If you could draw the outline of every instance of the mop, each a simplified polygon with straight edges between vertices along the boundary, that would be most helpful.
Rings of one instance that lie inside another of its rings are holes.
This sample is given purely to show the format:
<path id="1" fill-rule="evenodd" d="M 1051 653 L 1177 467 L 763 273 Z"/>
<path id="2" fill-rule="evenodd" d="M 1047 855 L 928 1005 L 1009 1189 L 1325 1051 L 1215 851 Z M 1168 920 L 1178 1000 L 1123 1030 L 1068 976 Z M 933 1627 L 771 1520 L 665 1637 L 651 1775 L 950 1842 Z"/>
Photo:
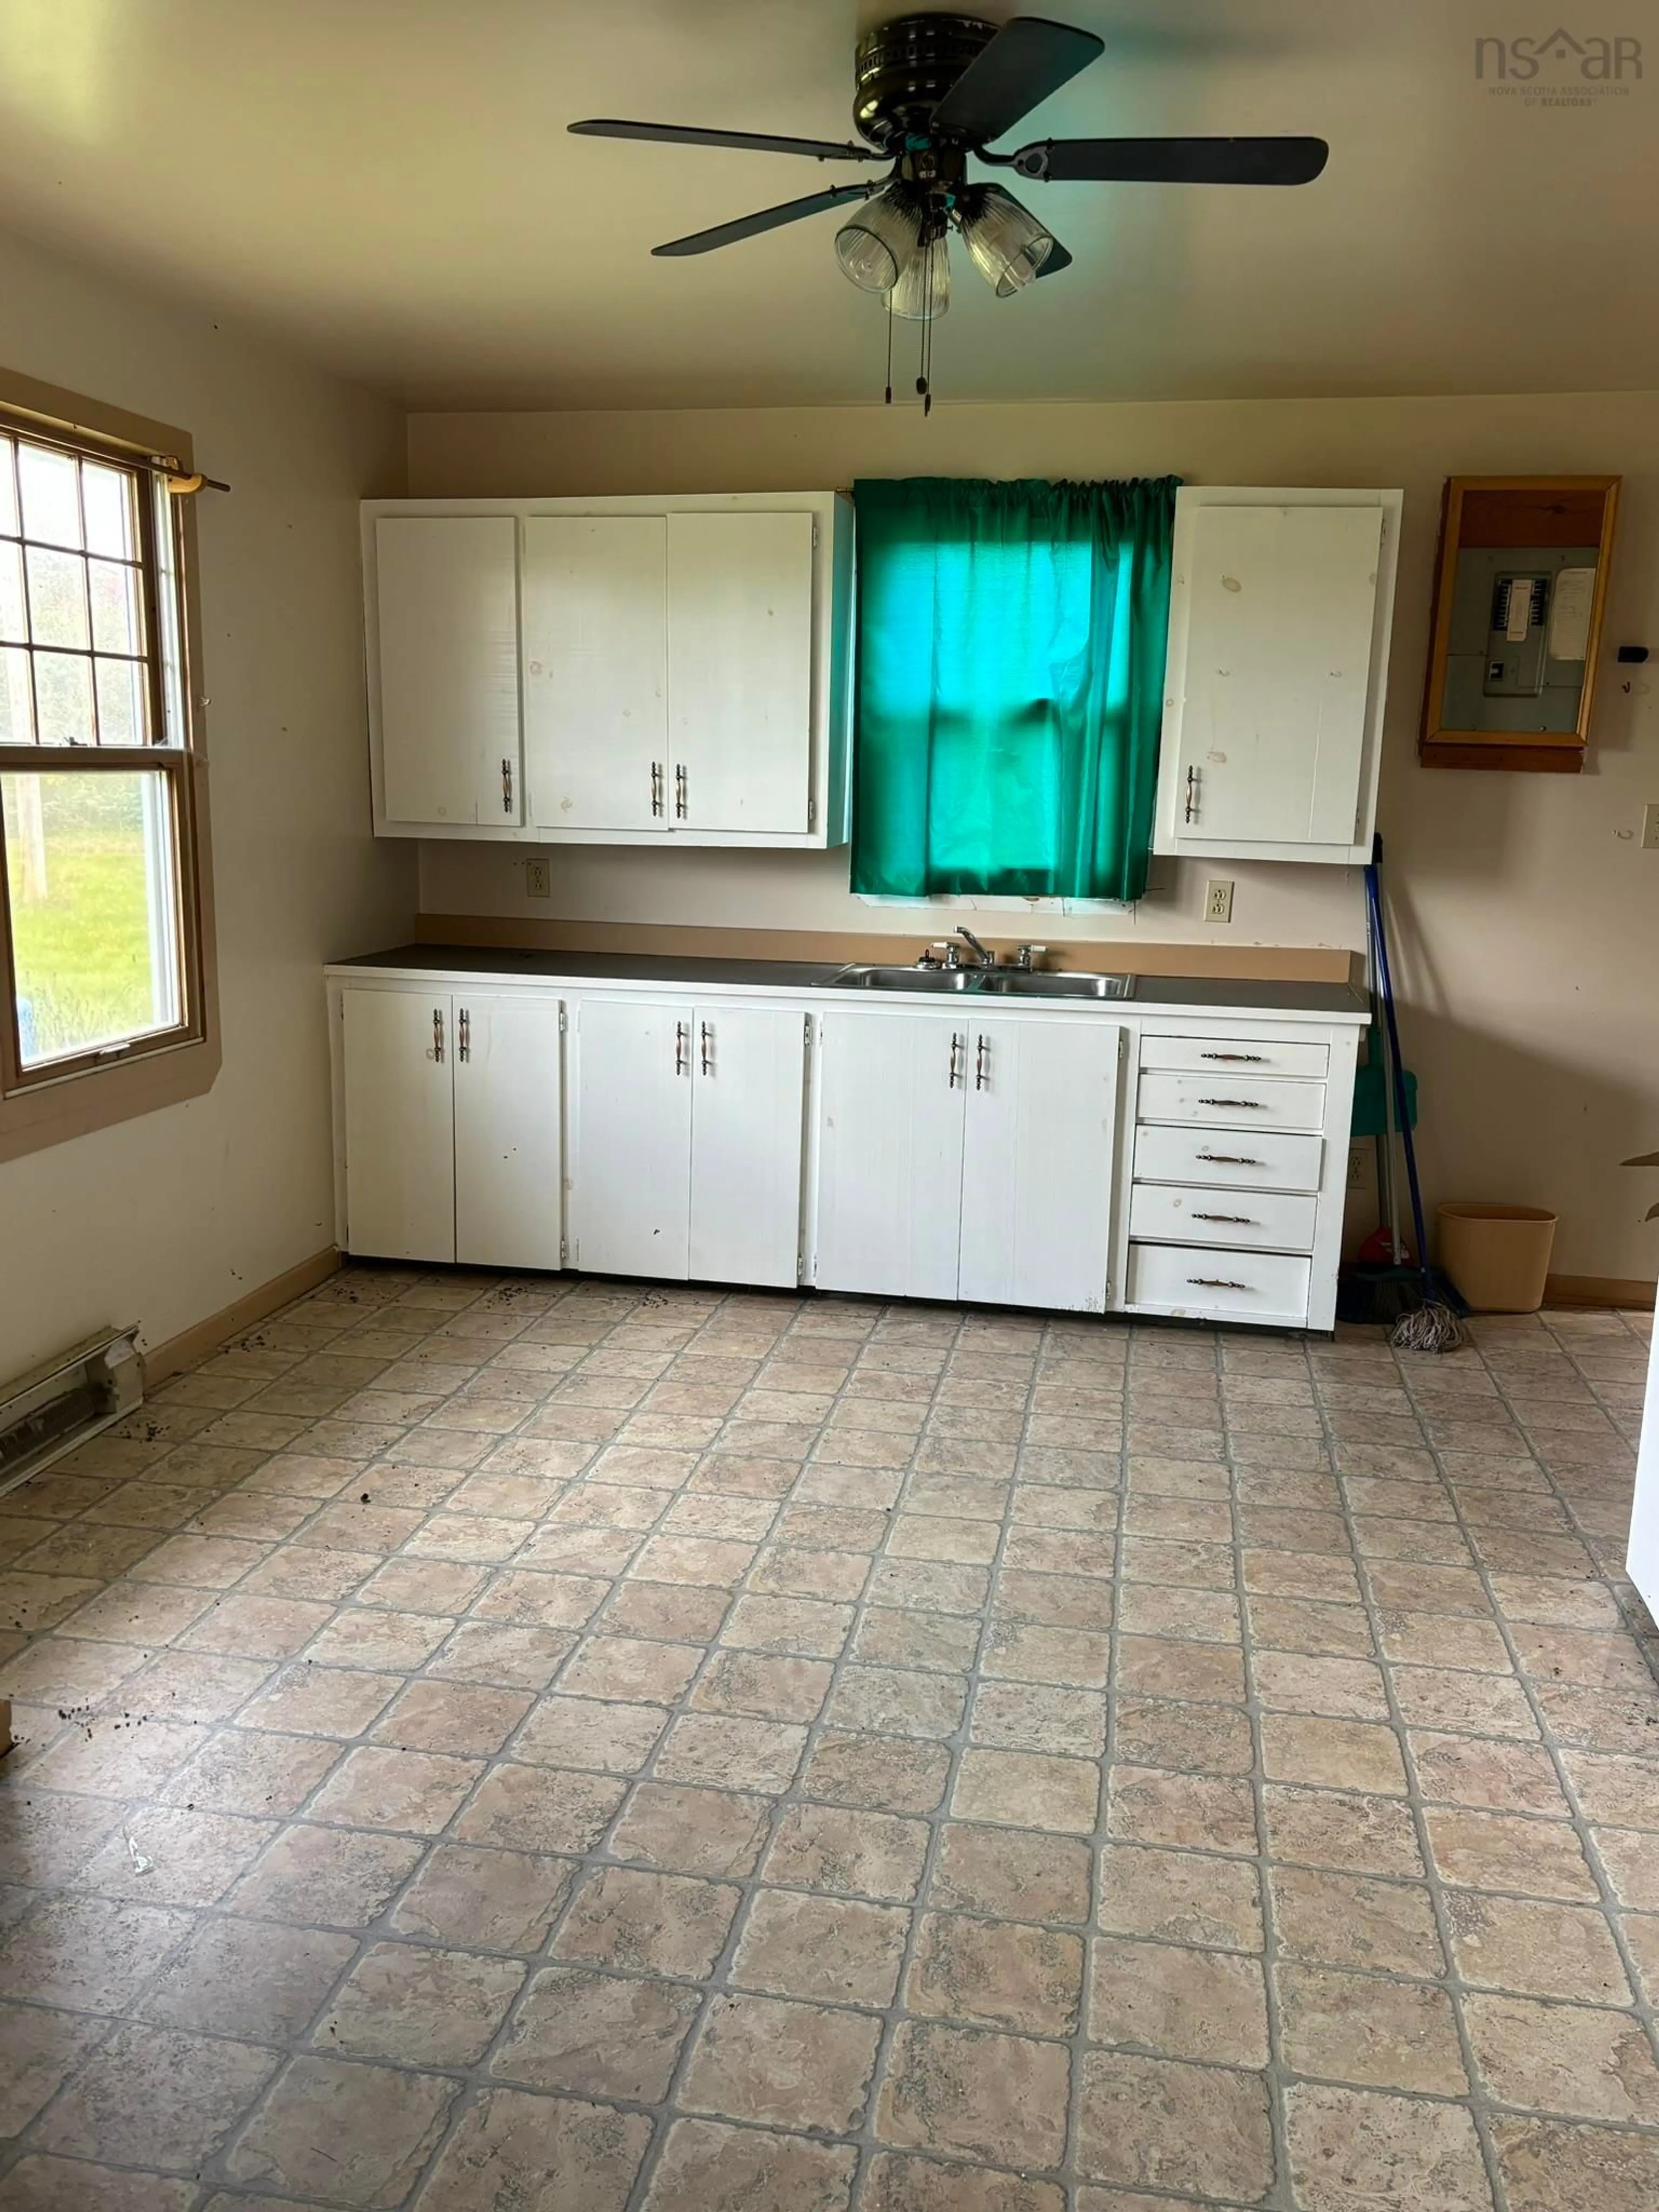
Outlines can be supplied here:
<path id="1" fill-rule="evenodd" d="M 1384 1017 L 1384 1056 L 1389 1122 L 1397 1123 L 1402 1143 L 1411 1200 L 1418 1267 L 1412 1310 L 1402 1313 L 1391 1331 L 1390 1342 L 1397 1348 L 1443 1353 L 1457 1349 L 1466 1334 L 1453 1302 L 1457 1294 L 1428 1265 L 1426 1234 L 1410 1113 L 1407 1103 L 1380 885 L 1381 838 L 1364 874 L 1369 921 Z M 1397 1218 L 1397 1197 L 1391 1196 L 1393 1249 L 1397 1259 L 1401 1250 Z M 1392 1162 L 1388 1182 L 1393 1191 Z"/>

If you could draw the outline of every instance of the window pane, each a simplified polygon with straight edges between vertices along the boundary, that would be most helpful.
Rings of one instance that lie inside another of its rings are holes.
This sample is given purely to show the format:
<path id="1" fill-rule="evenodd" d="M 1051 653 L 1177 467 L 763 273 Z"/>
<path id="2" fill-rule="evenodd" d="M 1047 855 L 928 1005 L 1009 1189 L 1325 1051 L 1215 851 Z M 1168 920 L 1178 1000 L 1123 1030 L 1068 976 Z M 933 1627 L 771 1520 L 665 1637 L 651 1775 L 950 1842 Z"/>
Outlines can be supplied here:
<path id="1" fill-rule="evenodd" d="M 85 648 L 89 645 L 86 596 L 86 565 L 81 556 L 44 550 L 31 544 L 26 548 L 29 609 L 33 641 L 38 645 Z"/>
<path id="2" fill-rule="evenodd" d="M 25 1068 L 140 1037 L 179 1023 L 178 898 L 167 779 L 159 771 L 0 775 L 21 1057 Z"/>
<path id="3" fill-rule="evenodd" d="M 100 660 L 94 661 L 100 745 L 105 746 L 146 744 L 149 738 L 148 696 L 142 665 L 129 661 Z"/>
<path id="4" fill-rule="evenodd" d="M 0 540 L 0 639 L 20 642 L 27 641 L 27 633 L 24 609 L 21 554 L 20 546 Z"/>
<path id="5" fill-rule="evenodd" d="M 62 546 L 79 547 L 82 541 L 76 463 L 71 457 L 27 443 L 17 447 L 25 536 L 33 539 Z"/>
<path id="6" fill-rule="evenodd" d="M 137 654 L 141 649 L 137 598 L 137 573 L 135 568 L 111 562 L 94 560 L 88 563 L 93 645 L 101 652 Z"/>
<path id="7" fill-rule="evenodd" d="M 118 471 L 88 461 L 82 463 L 82 496 L 88 549 L 94 553 L 129 559 L 136 556 L 131 477 Z"/>
<path id="8" fill-rule="evenodd" d="M 46 744 L 91 744 L 95 742 L 90 662 L 82 656 L 39 651 L 33 655 L 39 740 Z"/>
<path id="9" fill-rule="evenodd" d="M 34 736 L 32 699 L 27 653 L 19 648 L 0 650 L 0 744 L 32 743 Z"/>
<path id="10" fill-rule="evenodd" d="M 15 472 L 15 445 L 9 438 L 0 438 L 0 534 L 17 535 L 19 530 Z"/>

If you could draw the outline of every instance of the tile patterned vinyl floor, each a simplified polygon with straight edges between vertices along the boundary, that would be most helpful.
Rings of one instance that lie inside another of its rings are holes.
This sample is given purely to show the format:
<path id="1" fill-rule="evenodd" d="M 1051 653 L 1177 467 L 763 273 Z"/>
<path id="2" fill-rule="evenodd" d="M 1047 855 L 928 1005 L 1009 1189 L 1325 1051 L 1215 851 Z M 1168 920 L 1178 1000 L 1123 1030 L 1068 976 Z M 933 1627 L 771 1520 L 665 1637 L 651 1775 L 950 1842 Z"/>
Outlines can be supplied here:
<path id="1" fill-rule="evenodd" d="M 1619 1577 L 1645 1348 L 1638 1317 L 1594 1313 L 1484 1322 L 1458 1356 L 1397 1360 L 1375 1331 L 1327 1341 L 574 1280 L 355 1268 L 162 1389 L 139 1414 L 0 1504 L 0 1622 L 20 1742 L 0 1775 L 0 2207 L 23 2212 L 268 2212 L 292 2204 L 430 2212 L 1184 2212 L 1212 2205 L 1341 2212 L 1647 2212 L 1659 2203 L 1659 1636 Z"/>

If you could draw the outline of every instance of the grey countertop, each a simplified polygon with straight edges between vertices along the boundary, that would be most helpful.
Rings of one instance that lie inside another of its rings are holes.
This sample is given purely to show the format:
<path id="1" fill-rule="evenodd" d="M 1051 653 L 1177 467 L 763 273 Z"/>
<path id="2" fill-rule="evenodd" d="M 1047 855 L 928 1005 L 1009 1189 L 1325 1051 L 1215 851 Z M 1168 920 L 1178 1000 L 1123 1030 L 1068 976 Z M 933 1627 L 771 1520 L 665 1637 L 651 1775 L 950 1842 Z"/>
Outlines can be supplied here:
<path id="1" fill-rule="evenodd" d="M 658 955 L 530 951 L 413 943 L 332 963 L 338 968 L 491 975 L 522 981 L 546 978 L 773 988 L 795 993 L 827 988 L 841 964 Z M 1130 999 L 1098 1002 L 1108 1007 L 1259 1011 L 1364 1018 L 1369 1012 L 1364 995 L 1345 984 L 1137 975 Z M 1079 1003 L 1048 1001 L 1073 1012 Z"/>

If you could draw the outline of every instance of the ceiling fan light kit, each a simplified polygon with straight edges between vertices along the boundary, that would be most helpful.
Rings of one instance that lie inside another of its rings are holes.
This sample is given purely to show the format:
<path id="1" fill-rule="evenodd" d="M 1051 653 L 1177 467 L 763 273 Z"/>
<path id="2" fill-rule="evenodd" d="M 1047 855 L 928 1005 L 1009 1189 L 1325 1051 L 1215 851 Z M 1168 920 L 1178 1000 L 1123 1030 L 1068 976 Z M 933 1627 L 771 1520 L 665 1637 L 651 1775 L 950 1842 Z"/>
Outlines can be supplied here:
<path id="1" fill-rule="evenodd" d="M 918 321 L 922 330 L 918 395 L 930 407 L 931 326 L 950 304 L 949 235 L 954 228 L 996 296 L 1009 297 L 1071 265 L 1072 258 L 1050 230 L 1000 184 L 969 179 L 969 159 L 1036 181 L 1300 185 L 1318 177 L 1328 155 L 1324 141 L 1308 137 L 1042 140 L 1006 154 L 990 146 L 1103 52 L 1103 41 L 1091 33 L 1037 17 L 1017 17 L 1000 27 L 973 16 L 937 14 L 902 17 L 866 33 L 855 49 L 854 122 L 865 144 L 600 118 L 569 125 L 577 135 L 787 154 L 822 161 L 888 161 L 884 183 L 836 185 L 661 245 L 653 252 L 668 258 L 699 254 L 855 201 L 861 204 L 836 232 L 836 252 L 843 273 L 860 289 L 883 297 L 889 309 L 889 399 L 892 319 Z"/>

